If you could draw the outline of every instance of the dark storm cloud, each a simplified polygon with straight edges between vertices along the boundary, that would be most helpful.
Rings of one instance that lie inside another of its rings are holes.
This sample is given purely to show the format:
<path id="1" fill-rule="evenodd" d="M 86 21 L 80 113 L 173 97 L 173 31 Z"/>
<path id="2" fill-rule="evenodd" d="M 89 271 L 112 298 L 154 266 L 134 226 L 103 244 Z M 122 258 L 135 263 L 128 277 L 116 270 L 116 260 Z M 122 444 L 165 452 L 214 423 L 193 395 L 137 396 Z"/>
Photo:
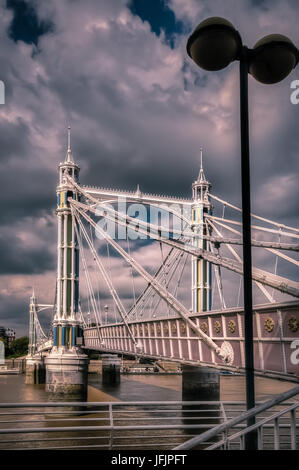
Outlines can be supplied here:
<path id="1" fill-rule="evenodd" d="M 44 166 L 35 164 L 32 157 L 37 155 L 37 149 L 32 149 L 32 145 L 29 126 L 22 118 L 18 118 L 15 123 L 3 120 L 0 124 L 0 150 L 1 189 L 0 208 L 0 222 L 5 223 L 15 221 L 19 221 L 21 217 L 32 216 L 39 216 L 44 212 L 54 208 L 55 200 L 54 190 L 57 176 Z"/>
<path id="2" fill-rule="evenodd" d="M 10 230 L 2 230 L 0 237 L 0 275 L 5 274 L 40 274 L 50 269 L 54 269 L 56 260 L 50 250 L 44 243 L 42 246 L 27 246 L 18 236 Z M 51 229 L 51 235 L 54 235 L 53 231 Z M 42 232 L 39 232 L 39 236 L 41 236 Z"/>
<path id="3" fill-rule="evenodd" d="M 250 0 L 251 5 L 254 7 L 259 7 L 266 8 L 268 3 L 268 0 Z"/>
<path id="4" fill-rule="evenodd" d="M 29 319 L 28 310 L 28 304 L 26 305 L 22 299 L 16 299 L 12 297 L 7 299 L 6 299 L 5 303 L 3 302 L 0 303 L 0 311 L 1 325 L 8 326 L 18 332 L 17 336 L 27 335 L 28 331 L 28 323 Z"/>
<path id="5" fill-rule="evenodd" d="M 39 37 L 53 30 L 54 25 L 49 21 L 39 20 L 34 7 L 35 0 L 28 1 L 22 0 L 7 0 L 7 8 L 13 11 L 13 18 L 8 28 L 9 36 L 15 41 L 21 40 L 28 44 L 35 44 L 37 47 Z"/>
<path id="6" fill-rule="evenodd" d="M 173 11 L 169 7 L 166 0 L 157 0 L 154 2 L 149 2 L 146 0 L 130 0 L 128 4 L 131 11 L 134 15 L 138 15 L 143 21 L 148 21 L 151 27 L 151 30 L 158 36 L 164 31 L 166 40 L 172 48 L 174 46 L 175 34 L 182 34 L 186 28 L 183 22 L 177 20 Z"/>

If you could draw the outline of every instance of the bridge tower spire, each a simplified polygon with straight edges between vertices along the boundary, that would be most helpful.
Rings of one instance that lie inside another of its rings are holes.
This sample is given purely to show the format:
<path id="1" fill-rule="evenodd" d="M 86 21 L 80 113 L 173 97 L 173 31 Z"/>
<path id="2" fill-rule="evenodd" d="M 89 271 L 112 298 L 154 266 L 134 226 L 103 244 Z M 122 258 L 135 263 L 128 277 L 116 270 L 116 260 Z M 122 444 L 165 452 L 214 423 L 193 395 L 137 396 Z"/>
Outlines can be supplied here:
<path id="1" fill-rule="evenodd" d="M 29 315 L 29 335 L 28 354 L 29 356 L 33 356 L 35 354 L 36 350 L 35 345 L 36 345 L 35 322 L 36 301 L 35 293 L 33 288 L 32 294 L 30 298 Z"/>
<path id="2" fill-rule="evenodd" d="M 57 298 L 53 321 L 53 347 L 46 361 L 46 390 L 50 392 L 82 396 L 86 395 L 87 383 L 86 379 L 88 359 L 81 351 L 80 346 L 83 340 L 83 333 L 81 321 L 79 314 L 79 247 L 75 227 L 77 223 L 72 214 L 69 199 L 79 200 L 79 195 L 76 189 L 71 186 L 67 177 L 72 178 L 75 182 L 79 182 L 79 167 L 74 161 L 71 148 L 70 133 L 70 127 L 68 127 L 68 143 L 65 161 L 59 164 L 59 182 L 57 188 L 57 207 L 56 211 L 58 224 L 57 271 Z"/>
<path id="3" fill-rule="evenodd" d="M 56 210 L 58 222 L 58 240 L 57 263 L 57 306 L 54 318 L 54 329 L 53 334 L 54 342 L 54 346 L 75 346 L 75 332 L 74 328 L 80 324 L 78 317 L 79 288 L 79 248 L 75 233 L 75 225 L 68 200 L 69 198 L 78 199 L 79 197 L 77 191 L 71 188 L 66 177 L 69 176 L 77 182 L 79 182 L 79 166 L 74 163 L 72 153 L 70 141 L 70 127 L 68 127 L 68 146 L 65 161 L 59 165 L 59 183 L 57 187 L 57 208 Z"/>
<path id="4" fill-rule="evenodd" d="M 200 147 L 200 168 L 198 177 L 192 185 L 192 196 L 193 202 L 191 210 L 192 224 L 194 232 L 200 235 L 208 235 L 205 223 L 205 214 L 211 214 L 212 208 L 210 201 L 209 193 L 211 185 L 205 176 L 203 166 L 203 151 Z M 192 312 L 197 313 L 197 312 L 211 310 L 212 306 L 211 285 L 211 264 L 204 260 L 201 260 L 195 257 L 192 257 Z M 195 239 L 194 240 L 194 245 L 199 248 L 206 250 L 207 248 L 207 241 L 200 237 Z"/>

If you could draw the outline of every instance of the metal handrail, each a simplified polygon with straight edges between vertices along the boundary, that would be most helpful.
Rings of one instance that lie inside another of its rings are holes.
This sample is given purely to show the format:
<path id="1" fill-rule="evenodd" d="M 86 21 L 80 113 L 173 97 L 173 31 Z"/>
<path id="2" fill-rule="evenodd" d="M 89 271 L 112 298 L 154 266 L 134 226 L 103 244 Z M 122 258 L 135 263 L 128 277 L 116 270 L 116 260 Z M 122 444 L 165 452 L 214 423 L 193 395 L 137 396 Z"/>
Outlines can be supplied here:
<path id="1" fill-rule="evenodd" d="M 271 408 L 276 405 L 280 404 L 293 397 L 299 394 L 299 385 L 290 390 L 274 397 L 267 401 L 247 411 L 239 416 L 221 424 L 217 426 L 212 429 L 205 432 L 174 448 L 173 450 L 189 450 L 194 448 L 194 447 L 204 443 L 208 440 L 212 439 L 220 433 L 227 433 L 230 429 L 239 424 L 245 421 L 249 418 L 258 416 L 262 412 Z M 251 428 L 246 428 L 245 433 L 250 432 Z M 260 423 L 257 423 L 258 428 Z"/>
<path id="2" fill-rule="evenodd" d="M 263 420 L 240 431 L 230 436 L 229 436 L 225 439 L 212 445 L 205 449 L 206 450 L 213 450 L 224 445 L 231 441 L 243 436 L 254 430 L 257 430 L 262 427 L 269 422 L 277 419 L 287 413 L 294 410 L 298 407 L 299 407 L 299 402 L 297 402 L 283 410 L 280 411 L 268 417 L 263 419 Z M 291 425 L 287 425 L 285 426 L 291 427 Z"/>
<path id="3" fill-rule="evenodd" d="M 44 448 L 58 449 L 63 448 L 104 448 L 108 449 L 123 448 L 161 448 L 176 449 L 180 442 L 207 435 L 206 430 L 212 431 L 222 429 L 222 425 L 215 426 L 215 420 L 226 425 L 236 422 L 236 418 L 229 418 L 236 413 L 241 414 L 238 418 L 234 429 L 235 435 L 241 439 L 247 431 L 244 415 L 244 401 L 164 401 L 122 402 L 84 402 L 0 403 L 0 449 L 5 446 L 32 450 Z M 288 417 L 281 418 L 279 429 L 291 429 L 291 447 L 296 446 L 296 434 L 299 426 L 296 427 L 296 411 L 294 407 L 294 400 L 287 400 L 299 391 L 299 386 L 292 390 L 270 400 L 273 407 L 276 403 L 275 416 L 269 416 L 270 410 L 262 402 L 257 409 L 263 409 L 263 429 L 276 437 L 275 447 L 279 441 L 279 433 L 276 428 L 278 417 L 285 414 L 287 405 L 291 418 L 290 422 Z M 205 438 L 205 448 L 214 446 L 215 440 Z M 225 448 L 227 443 L 232 442 L 226 431 L 224 441 L 219 443 Z M 260 431 L 259 440 L 263 437 Z M 205 433 L 198 436 L 201 431 Z M 69 437 L 73 435 L 74 431 L 77 435 Z"/>
<path id="4" fill-rule="evenodd" d="M 6 448 L 34 450 L 44 448 L 54 449 L 73 448 L 104 448 L 108 449 L 123 448 L 165 448 L 170 449 L 187 438 L 192 437 L 222 421 L 224 406 L 232 412 L 236 405 L 244 409 L 244 403 L 236 401 L 232 402 L 227 401 L 224 405 L 219 401 L 178 401 L 90 402 L 52 402 L 0 403 L 0 449 Z M 208 416 L 208 423 L 203 422 Z"/>

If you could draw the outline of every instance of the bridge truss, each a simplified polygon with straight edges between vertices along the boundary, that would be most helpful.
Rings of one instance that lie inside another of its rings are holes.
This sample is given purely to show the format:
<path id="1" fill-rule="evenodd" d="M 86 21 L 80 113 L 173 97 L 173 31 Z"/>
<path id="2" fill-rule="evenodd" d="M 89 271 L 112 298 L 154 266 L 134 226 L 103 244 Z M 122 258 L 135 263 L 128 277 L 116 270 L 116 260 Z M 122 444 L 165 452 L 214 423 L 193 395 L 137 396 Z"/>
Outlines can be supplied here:
<path id="1" fill-rule="evenodd" d="M 81 268 L 85 283 L 78 301 L 79 318 L 73 318 L 74 329 L 78 323 L 83 327 L 85 347 L 96 350 L 138 355 L 184 362 L 209 364 L 218 367 L 243 369 L 244 365 L 244 343 L 241 289 L 243 268 L 240 250 L 242 244 L 240 215 L 241 209 L 211 193 L 209 183 L 206 179 L 201 165 L 199 175 L 192 187 L 192 199 L 183 199 L 142 193 L 138 185 L 135 193 L 80 185 L 76 172 L 79 167 L 72 162 L 69 145 L 67 161 L 63 164 L 60 185 L 64 192 L 59 194 L 58 211 L 68 211 L 73 237 L 68 246 L 74 249 L 74 256 L 80 252 Z M 252 275 L 260 300 L 254 314 L 254 328 L 257 371 L 286 375 L 298 374 L 298 365 L 291 360 L 299 329 L 299 283 L 295 281 L 299 247 L 299 229 L 295 228 L 252 214 L 254 263 Z M 37 326 L 31 328 L 38 340 L 40 350 L 49 348 L 52 344 L 41 331 L 34 305 L 31 301 L 32 320 Z M 190 298 L 186 297 L 186 281 L 191 283 L 191 309 L 189 309 Z M 77 278 L 70 272 L 70 279 L 74 279 L 75 290 Z M 155 270 L 150 262 L 151 258 L 156 261 Z M 261 269 L 258 264 L 270 267 Z M 224 271 L 230 276 L 225 280 Z M 278 270 L 286 274 L 279 275 Z"/>

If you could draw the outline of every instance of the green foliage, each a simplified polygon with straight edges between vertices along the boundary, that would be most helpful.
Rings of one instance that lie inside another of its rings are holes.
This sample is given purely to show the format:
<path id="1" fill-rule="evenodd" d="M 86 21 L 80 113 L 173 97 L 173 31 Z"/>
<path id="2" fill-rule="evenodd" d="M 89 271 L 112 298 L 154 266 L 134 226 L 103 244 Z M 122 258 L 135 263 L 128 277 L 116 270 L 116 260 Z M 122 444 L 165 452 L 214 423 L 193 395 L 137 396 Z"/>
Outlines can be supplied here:
<path id="1" fill-rule="evenodd" d="M 23 356 L 28 354 L 28 348 L 29 338 L 27 337 L 22 337 L 13 341 L 10 348 L 6 350 L 6 355 L 9 357 L 18 357 Z"/>

